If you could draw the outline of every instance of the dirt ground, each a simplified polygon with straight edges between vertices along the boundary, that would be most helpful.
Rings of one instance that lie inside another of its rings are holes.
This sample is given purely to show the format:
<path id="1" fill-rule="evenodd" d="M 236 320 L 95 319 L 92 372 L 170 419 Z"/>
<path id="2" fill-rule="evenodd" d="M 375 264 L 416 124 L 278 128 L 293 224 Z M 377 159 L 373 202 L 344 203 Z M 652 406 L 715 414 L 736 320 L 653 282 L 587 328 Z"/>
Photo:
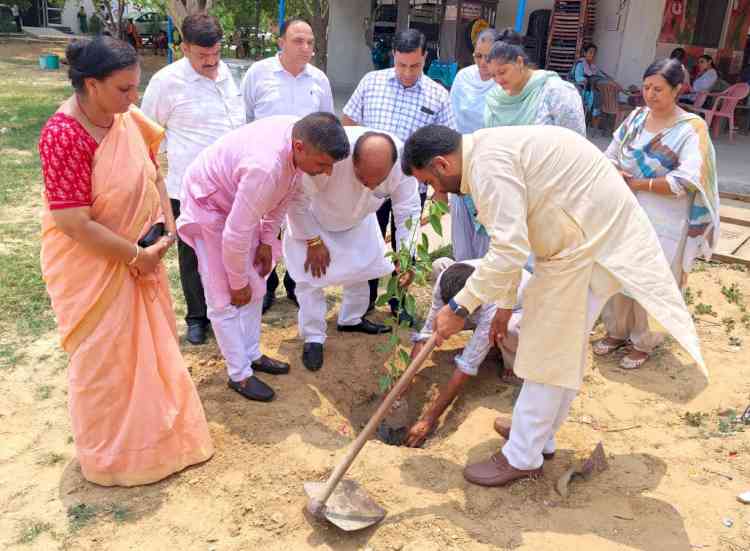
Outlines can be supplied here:
<path id="1" fill-rule="evenodd" d="M 436 433 L 421 450 L 395 447 L 371 440 L 349 472 L 389 513 L 381 524 L 351 535 L 306 517 L 303 482 L 325 478 L 364 423 L 376 400 L 377 377 L 385 358 L 375 349 L 381 338 L 335 332 L 336 297 L 332 297 L 325 367 L 315 374 L 303 369 L 294 307 L 283 297 L 264 320 L 262 346 L 265 353 L 291 362 L 291 374 L 281 377 L 261 376 L 277 390 L 277 399 L 269 404 L 250 402 L 227 389 L 224 366 L 214 341 L 198 348 L 182 343 L 185 359 L 203 401 L 217 453 L 211 460 L 152 485 L 132 489 L 98 487 L 83 480 L 76 460 L 66 405 L 66 360 L 53 330 L 32 341 L 18 341 L 24 354 L 16 365 L 0 370 L 0 543 L 2 549 L 141 550 L 331 550 L 414 551 L 516 549 L 540 551 L 602 550 L 683 551 L 693 549 L 750 551 L 750 506 L 739 504 L 735 496 L 750 489 L 750 433 L 732 419 L 750 404 L 750 321 L 735 298 L 750 304 L 750 272 L 722 265 L 702 264 L 689 280 L 691 309 L 699 311 L 697 325 L 711 377 L 709 383 L 670 338 L 646 366 L 632 373 L 617 368 L 618 358 L 594 359 L 569 418 L 558 434 L 558 455 L 545 465 L 545 477 L 493 490 L 467 484 L 460 473 L 465 463 L 483 458 L 502 445 L 491 424 L 497 414 L 509 414 L 519 388 L 499 380 L 496 356 L 492 355 L 446 415 Z M 463 332 L 430 357 L 410 398 L 414 416 L 430 394 L 450 377 L 453 357 L 469 337 Z M 554 483 L 573 461 L 588 454 L 601 440 L 610 469 L 587 482 L 573 482 L 568 499 L 555 493 Z M 29 204 L 3 214 L 3 222 L 36 223 L 40 206 L 35 195 Z M 424 309 L 429 292 L 420 292 Z M 591 339 L 602 335 L 601 325 Z"/>

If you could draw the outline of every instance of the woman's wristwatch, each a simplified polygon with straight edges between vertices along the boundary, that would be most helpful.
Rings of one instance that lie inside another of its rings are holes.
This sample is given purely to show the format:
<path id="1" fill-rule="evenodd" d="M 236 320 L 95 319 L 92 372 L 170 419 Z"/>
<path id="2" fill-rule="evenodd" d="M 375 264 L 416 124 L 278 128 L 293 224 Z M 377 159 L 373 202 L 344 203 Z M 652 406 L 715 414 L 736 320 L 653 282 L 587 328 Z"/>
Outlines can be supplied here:
<path id="1" fill-rule="evenodd" d="M 454 299 L 449 299 L 448 306 L 452 309 L 453 313 L 464 319 L 466 319 L 470 314 L 467 308 L 457 303 Z"/>

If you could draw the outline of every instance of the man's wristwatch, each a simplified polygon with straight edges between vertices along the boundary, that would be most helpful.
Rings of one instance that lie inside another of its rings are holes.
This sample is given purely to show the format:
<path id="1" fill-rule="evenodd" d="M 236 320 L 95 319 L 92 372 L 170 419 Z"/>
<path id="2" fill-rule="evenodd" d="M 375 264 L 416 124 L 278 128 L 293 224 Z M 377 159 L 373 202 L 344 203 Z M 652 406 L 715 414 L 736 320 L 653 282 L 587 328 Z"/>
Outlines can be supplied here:
<path id="1" fill-rule="evenodd" d="M 466 319 L 470 314 L 468 309 L 458 304 L 454 299 L 450 299 L 448 303 L 449 306 L 453 312 L 455 314 L 462 318 Z"/>

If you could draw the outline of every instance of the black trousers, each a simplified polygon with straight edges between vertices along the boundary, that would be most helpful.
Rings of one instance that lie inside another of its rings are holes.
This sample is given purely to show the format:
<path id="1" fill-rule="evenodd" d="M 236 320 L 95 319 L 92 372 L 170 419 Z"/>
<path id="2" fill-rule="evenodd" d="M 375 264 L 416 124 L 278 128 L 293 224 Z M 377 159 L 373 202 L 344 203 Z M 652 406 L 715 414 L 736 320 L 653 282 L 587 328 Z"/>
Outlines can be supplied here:
<path id="1" fill-rule="evenodd" d="M 13 19 L 15 19 L 16 29 L 17 33 L 21 33 L 23 32 L 22 25 L 22 21 L 21 16 L 17 16 Z"/>
<path id="2" fill-rule="evenodd" d="M 187 314 L 185 318 L 187 326 L 198 324 L 205 325 L 209 323 L 204 291 L 198 270 L 198 261 L 194 250 L 188 245 L 178 238 L 178 259 L 181 284 L 187 307 Z M 170 199 L 171 207 L 176 220 L 180 214 L 180 202 L 175 199 Z"/>
<path id="3" fill-rule="evenodd" d="M 277 268 L 275 265 L 267 280 L 267 294 L 275 295 L 276 289 L 278 288 L 280 281 L 277 272 Z M 286 271 L 283 281 L 287 296 L 294 297 L 295 295 L 296 283 Z"/>
<path id="4" fill-rule="evenodd" d="M 377 217 L 382 236 L 385 237 L 389 223 L 390 223 L 391 248 L 397 252 L 396 239 L 395 222 L 392 211 L 392 204 L 390 199 L 387 199 L 376 212 Z M 377 299 L 379 282 L 379 279 L 373 279 L 368 281 L 370 290 L 370 304 L 374 304 Z M 427 193 L 420 193 L 420 200 L 422 211 L 426 201 Z M 392 308 L 395 306 L 392 304 Z"/>

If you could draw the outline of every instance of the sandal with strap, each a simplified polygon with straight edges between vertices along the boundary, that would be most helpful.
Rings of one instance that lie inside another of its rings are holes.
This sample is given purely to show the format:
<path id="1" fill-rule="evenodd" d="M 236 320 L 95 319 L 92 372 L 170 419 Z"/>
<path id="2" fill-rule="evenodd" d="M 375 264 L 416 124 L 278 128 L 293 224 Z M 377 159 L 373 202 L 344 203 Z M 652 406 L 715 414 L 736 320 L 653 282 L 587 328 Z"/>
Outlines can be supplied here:
<path id="1" fill-rule="evenodd" d="M 627 345 L 627 340 L 620 341 L 607 337 L 593 343 L 592 348 L 593 353 L 598 356 L 605 356 Z"/>
<path id="2" fill-rule="evenodd" d="M 643 357 L 635 359 L 628 355 L 624 356 L 621 361 L 619 365 L 620 368 L 628 370 L 638 369 L 647 362 L 651 358 L 648 354 Z"/>

